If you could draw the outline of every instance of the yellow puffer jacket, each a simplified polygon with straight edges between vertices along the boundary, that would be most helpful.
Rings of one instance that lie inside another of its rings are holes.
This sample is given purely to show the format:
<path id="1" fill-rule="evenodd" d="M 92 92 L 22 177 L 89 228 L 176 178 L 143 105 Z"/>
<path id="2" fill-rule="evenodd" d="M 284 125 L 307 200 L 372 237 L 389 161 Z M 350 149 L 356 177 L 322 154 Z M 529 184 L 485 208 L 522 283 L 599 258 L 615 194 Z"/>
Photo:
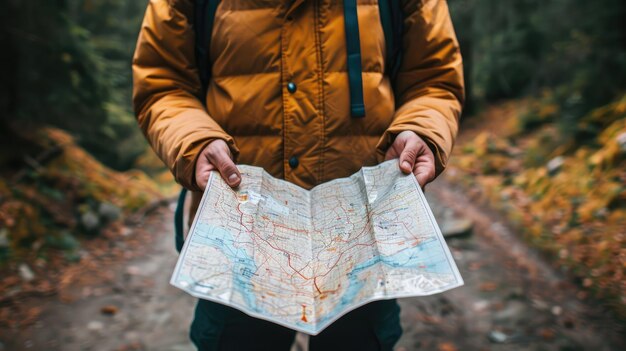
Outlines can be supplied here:
<path id="1" fill-rule="evenodd" d="M 385 41 L 376 0 L 358 0 L 363 89 L 366 117 L 351 118 L 346 54 L 343 3 L 333 0 L 222 0 L 216 13 L 210 50 L 212 73 L 206 97 L 206 106 L 200 101 L 201 85 L 194 57 L 193 0 L 151 0 L 144 19 L 133 62 L 134 84 L 133 103 L 139 124 L 152 146 L 183 186 L 198 191 L 194 176 L 195 159 L 206 143 L 219 138 L 227 142 L 238 163 L 261 166 L 273 175 L 307 188 L 332 179 L 349 175 L 364 165 L 372 165 L 379 162 L 396 134 L 406 130 L 414 131 L 427 141 L 435 154 L 438 172 L 444 168 L 456 135 L 463 96 L 462 60 L 445 0 L 409 0 L 403 2 L 404 26 L 402 63 L 393 89 L 385 68 Z"/>

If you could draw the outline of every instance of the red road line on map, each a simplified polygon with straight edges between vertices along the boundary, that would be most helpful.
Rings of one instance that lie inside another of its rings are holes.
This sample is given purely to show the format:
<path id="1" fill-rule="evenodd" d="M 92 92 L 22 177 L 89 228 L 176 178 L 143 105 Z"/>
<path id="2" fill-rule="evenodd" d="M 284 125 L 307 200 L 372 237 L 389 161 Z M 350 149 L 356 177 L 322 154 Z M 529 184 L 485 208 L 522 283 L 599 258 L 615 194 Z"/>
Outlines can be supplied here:
<path id="1" fill-rule="evenodd" d="M 243 211 L 240 210 L 241 203 L 239 203 L 236 208 L 240 215 L 239 224 L 249 232 L 253 234 L 256 237 L 264 242 L 273 249 L 283 253 L 287 256 L 288 266 L 299 276 L 306 281 L 313 280 L 314 285 L 319 294 L 336 292 L 333 290 L 322 291 L 317 284 L 317 278 L 324 277 L 334 270 L 345 253 L 354 248 L 360 246 L 372 246 L 378 243 L 376 239 L 371 243 L 367 244 L 355 244 L 350 247 L 339 254 L 339 256 L 326 272 L 323 274 L 316 275 L 311 277 L 307 277 L 301 272 L 304 267 L 299 270 L 292 266 L 291 261 L 291 255 L 288 251 L 272 245 L 269 241 L 263 238 L 257 233 L 246 226 L 243 219 L 244 215 Z M 367 220 L 362 230 L 353 240 L 357 239 L 363 235 L 370 225 L 370 216 L 367 216 Z M 299 232 L 307 232 L 309 231 L 296 229 L 274 223 L 271 224 L 275 227 L 278 227 Z M 352 224 L 348 218 L 347 223 Z M 347 242 L 349 241 L 341 240 L 341 242 Z M 342 210 L 346 211 L 342 206 Z M 275 229 L 273 231 L 275 234 Z"/>
<path id="2" fill-rule="evenodd" d="M 316 279 L 317 281 L 317 277 L 314 277 L 313 280 L 314 286 L 320 295 L 323 294 L 321 290 L 317 284 Z"/>

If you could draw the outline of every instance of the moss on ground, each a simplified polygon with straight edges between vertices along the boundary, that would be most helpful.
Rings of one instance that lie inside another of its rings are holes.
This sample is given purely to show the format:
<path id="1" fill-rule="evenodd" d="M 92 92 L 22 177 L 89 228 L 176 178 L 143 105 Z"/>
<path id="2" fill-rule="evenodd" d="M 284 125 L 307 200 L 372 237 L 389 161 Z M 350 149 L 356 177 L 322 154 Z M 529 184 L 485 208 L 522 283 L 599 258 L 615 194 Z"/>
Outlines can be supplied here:
<path id="1" fill-rule="evenodd" d="M 154 174 L 159 174 L 155 178 L 138 169 L 122 172 L 115 171 L 102 164 L 76 144 L 75 140 L 66 132 L 53 128 L 37 128 L 26 132 L 21 131 L 12 137 L 17 144 L 30 146 L 26 148 L 13 148 L 3 145 L 4 161 L 0 178 L 0 263 L 18 260 L 45 256 L 47 249 L 60 249 L 68 252 L 68 258 L 75 259 L 79 243 L 76 237 L 96 235 L 111 223 L 119 221 L 150 204 L 174 193 L 176 188 L 172 178 L 164 168 L 155 164 L 149 170 Z"/>
<path id="2" fill-rule="evenodd" d="M 576 127 L 577 132 L 566 136 L 558 124 L 558 107 L 535 101 L 516 101 L 493 107 L 476 117 L 466 135 L 459 141 L 446 176 L 450 180 L 470 188 L 477 188 L 488 204 L 506 214 L 510 221 L 522 231 L 529 242 L 548 253 L 559 266 L 572 273 L 589 292 L 607 303 L 622 317 L 626 316 L 626 238 L 626 96 L 591 112 Z"/>

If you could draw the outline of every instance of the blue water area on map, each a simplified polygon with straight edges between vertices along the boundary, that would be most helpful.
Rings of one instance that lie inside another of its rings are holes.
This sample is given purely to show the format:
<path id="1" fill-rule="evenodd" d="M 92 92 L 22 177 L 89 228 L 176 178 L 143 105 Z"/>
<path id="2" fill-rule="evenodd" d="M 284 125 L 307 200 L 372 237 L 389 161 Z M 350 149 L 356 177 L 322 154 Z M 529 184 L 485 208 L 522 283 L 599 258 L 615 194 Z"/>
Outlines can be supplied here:
<path id="1" fill-rule="evenodd" d="M 205 245 L 213 247 L 220 251 L 230 259 L 232 265 L 233 281 L 235 291 L 240 293 L 245 301 L 247 306 L 255 312 L 262 312 L 256 303 L 256 298 L 253 292 L 251 280 L 253 278 L 257 268 L 253 258 L 249 256 L 245 250 L 236 246 L 232 234 L 227 230 L 223 228 L 214 226 L 204 223 L 197 223 L 195 230 L 198 232 L 193 237 L 193 243 Z"/>
<path id="2" fill-rule="evenodd" d="M 422 271 L 430 273 L 445 274 L 449 274 L 452 272 L 451 267 L 447 259 L 441 243 L 441 242 L 432 237 L 429 241 L 423 242 L 417 246 L 404 249 L 390 256 L 384 256 L 380 257 L 383 263 L 393 268 L 418 268 Z"/>
<path id="3" fill-rule="evenodd" d="M 416 268 L 424 272 L 450 274 L 452 271 L 441 243 L 434 238 L 417 246 L 404 249 L 388 256 L 375 256 L 354 267 L 347 275 L 349 284 L 340 301 L 331 312 L 327 313 L 317 321 L 318 325 L 322 325 L 345 310 L 349 306 L 360 301 L 354 301 L 367 282 L 361 279 L 361 273 L 381 263 L 391 268 L 411 269 Z M 251 281 L 257 268 L 253 258 L 243 249 L 237 246 L 231 233 L 224 228 L 214 226 L 204 223 L 197 223 L 195 228 L 197 232 L 193 237 L 193 243 L 210 246 L 217 249 L 229 258 L 232 266 L 234 290 L 242 296 L 247 307 L 256 313 L 263 313 L 262 309 L 258 306 Z M 309 323 L 295 322 L 299 327 L 314 332 L 314 326 Z"/>
<path id="4" fill-rule="evenodd" d="M 439 241 L 432 239 L 417 246 L 404 249 L 392 255 L 386 256 L 376 256 L 369 259 L 354 267 L 348 274 L 349 286 L 341 298 L 340 303 L 336 305 L 332 312 L 328 313 L 317 322 L 321 324 L 341 313 L 347 307 L 355 302 L 356 297 L 361 289 L 365 286 L 365 281 L 359 279 L 359 273 L 371 268 L 377 264 L 384 264 L 392 268 L 419 268 L 422 272 L 451 274 L 452 270 L 449 263 L 445 257 L 445 253 Z M 425 261 L 431 261 L 426 264 Z"/>

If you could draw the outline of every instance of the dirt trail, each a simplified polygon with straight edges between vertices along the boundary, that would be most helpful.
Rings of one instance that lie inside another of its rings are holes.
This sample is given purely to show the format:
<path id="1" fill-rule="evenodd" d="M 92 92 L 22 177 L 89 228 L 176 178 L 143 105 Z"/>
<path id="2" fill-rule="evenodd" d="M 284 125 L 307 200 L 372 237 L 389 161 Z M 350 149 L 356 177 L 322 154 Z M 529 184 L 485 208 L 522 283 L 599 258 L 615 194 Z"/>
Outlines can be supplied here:
<path id="1" fill-rule="evenodd" d="M 454 220 L 461 216 L 469 218 L 475 223 L 473 235 L 447 240 L 467 285 L 452 291 L 426 298 L 401 299 L 404 334 L 397 346 L 397 350 L 562 350 L 625 350 L 626 344 L 617 323 L 597 306 L 580 300 L 581 295 L 578 290 L 522 243 L 492 215 L 487 214 L 462 195 L 448 189 L 445 183 L 438 182 L 428 188 L 431 205 L 440 221 Z M 35 324 L 18 330 L 0 329 L 0 350 L 156 350 L 189 351 L 194 350 L 187 337 L 189 323 L 192 317 L 194 299 L 169 285 L 168 281 L 176 259 L 171 231 L 173 210 L 166 208 L 152 216 L 146 229 L 152 235 L 136 258 L 117 263 L 111 268 L 112 280 L 100 286 L 79 286 L 79 298 L 70 302 L 62 302 L 56 297 L 27 301 L 42 308 L 43 312 Z"/>

